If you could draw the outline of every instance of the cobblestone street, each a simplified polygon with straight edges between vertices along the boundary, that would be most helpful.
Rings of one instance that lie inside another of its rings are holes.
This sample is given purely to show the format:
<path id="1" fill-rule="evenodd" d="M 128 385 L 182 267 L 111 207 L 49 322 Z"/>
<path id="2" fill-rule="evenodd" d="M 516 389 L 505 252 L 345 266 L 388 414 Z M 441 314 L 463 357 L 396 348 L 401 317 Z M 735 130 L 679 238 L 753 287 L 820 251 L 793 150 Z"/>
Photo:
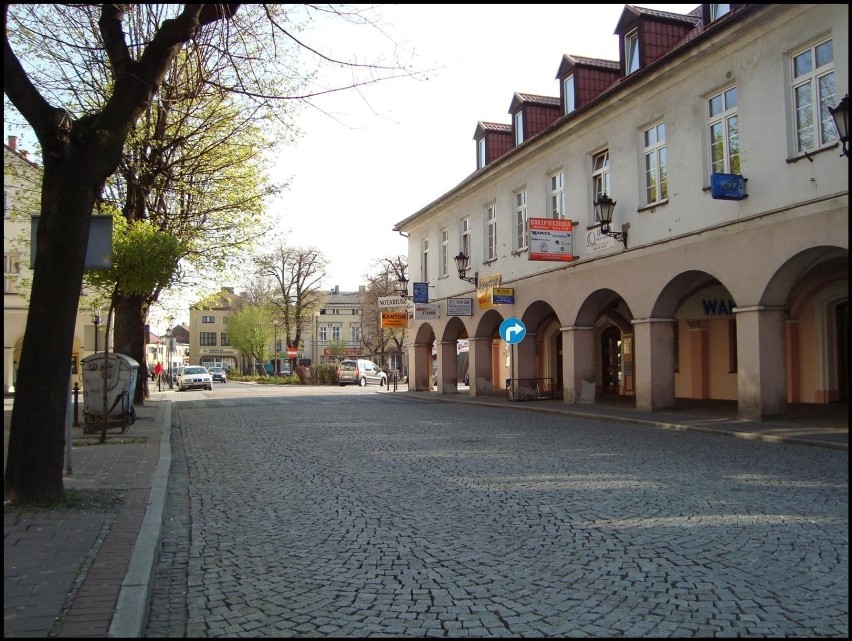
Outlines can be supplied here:
<path id="1" fill-rule="evenodd" d="M 756 636 L 844 637 L 848 636 L 848 452 L 748 441 L 580 418 L 450 404 L 419 403 L 400 396 L 367 393 L 289 398 L 205 399 L 188 395 L 173 406 L 173 460 L 162 548 L 147 628 L 148 637 L 364 637 L 368 636 L 457 637 L 627 636 L 660 637 Z"/>

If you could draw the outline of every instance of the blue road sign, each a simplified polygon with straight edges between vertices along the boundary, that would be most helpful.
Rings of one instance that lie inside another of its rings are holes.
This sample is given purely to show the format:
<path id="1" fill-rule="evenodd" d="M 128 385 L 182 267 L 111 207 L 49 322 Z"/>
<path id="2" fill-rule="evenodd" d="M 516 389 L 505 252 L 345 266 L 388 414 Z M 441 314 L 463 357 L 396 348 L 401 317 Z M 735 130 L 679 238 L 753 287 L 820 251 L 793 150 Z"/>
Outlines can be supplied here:
<path id="1" fill-rule="evenodd" d="M 525 337 L 526 331 L 526 327 L 520 319 L 513 317 L 511 317 L 504 320 L 500 325 L 499 332 L 502 339 L 509 344 L 515 344 L 520 342 Z"/>

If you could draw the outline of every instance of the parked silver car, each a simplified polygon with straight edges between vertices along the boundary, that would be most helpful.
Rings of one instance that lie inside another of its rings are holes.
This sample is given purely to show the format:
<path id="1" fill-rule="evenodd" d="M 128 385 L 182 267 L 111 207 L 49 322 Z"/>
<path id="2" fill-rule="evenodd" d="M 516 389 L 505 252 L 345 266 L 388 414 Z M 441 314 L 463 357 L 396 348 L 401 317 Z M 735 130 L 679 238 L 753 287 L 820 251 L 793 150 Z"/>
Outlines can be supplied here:
<path id="1" fill-rule="evenodd" d="M 225 368 L 217 366 L 207 368 L 214 382 L 218 382 L 227 383 L 227 372 Z"/>
<path id="2" fill-rule="evenodd" d="M 387 374 L 381 370 L 379 366 L 370 360 L 362 359 L 347 359 L 340 362 L 338 366 L 338 382 L 341 387 L 347 384 L 357 384 L 362 387 L 366 386 L 369 383 L 375 383 L 382 386 L 387 385 Z"/>
<path id="3" fill-rule="evenodd" d="M 212 376 L 206 368 L 201 366 L 184 366 L 177 377 L 177 384 L 179 391 L 184 391 L 188 389 L 197 388 L 208 390 L 212 390 Z"/>

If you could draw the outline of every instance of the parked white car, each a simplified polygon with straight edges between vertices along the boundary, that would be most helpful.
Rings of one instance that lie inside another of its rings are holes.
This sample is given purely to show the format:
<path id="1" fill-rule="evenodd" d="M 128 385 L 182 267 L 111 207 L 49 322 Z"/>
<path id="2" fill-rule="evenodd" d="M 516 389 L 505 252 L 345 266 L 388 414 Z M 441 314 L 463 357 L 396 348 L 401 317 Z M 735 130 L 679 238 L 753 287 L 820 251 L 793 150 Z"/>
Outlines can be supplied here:
<path id="1" fill-rule="evenodd" d="M 208 370 L 202 366 L 184 366 L 177 377 L 177 384 L 179 391 L 183 391 L 194 388 L 200 388 L 206 390 L 212 390 L 212 377 Z"/>

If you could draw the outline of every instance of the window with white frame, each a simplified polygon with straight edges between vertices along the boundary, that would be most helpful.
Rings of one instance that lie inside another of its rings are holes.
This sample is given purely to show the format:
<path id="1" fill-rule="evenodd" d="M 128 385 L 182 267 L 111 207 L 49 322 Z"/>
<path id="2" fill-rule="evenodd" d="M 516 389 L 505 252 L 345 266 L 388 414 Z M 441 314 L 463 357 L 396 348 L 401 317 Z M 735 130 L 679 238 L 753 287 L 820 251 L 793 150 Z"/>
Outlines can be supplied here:
<path id="1" fill-rule="evenodd" d="M 594 201 L 598 200 L 600 196 L 604 195 L 611 196 L 611 185 L 609 156 L 608 149 L 593 155 L 593 167 L 592 174 Z M 594 223 L 599 222 L 597 211 L 593 206 L 594 214 Z"/>
<path id="2" fill-rule="evenodd" d="M 439 264 L 439 277 L 447 277 L 448 273 L 449 247 L 448 243 L 449 237 L 449 232 L 448 228 L 445 228 L 440 231 L 441 241 Z"/>
<path id="3" fill-rule="evenodd" d="M 731 11 L 731 4 L 709 4 L 711 21 L 717 20 Z"/>
<path id="4" fill-rule="evenodd" d="M 624 36 L 625 50 L 625 73 L 629 75 L 639 69 L 639 38 L 638 29 L 634 29 Z"/>
<path id="5" fill-rule="evenodd" d="M 564 173 L 560 171 L 555 173 L 550 176 L 550 217 L 556 219 L 564 218 L 564 182 L 565 178 Z"/>
<path id="6" fill-rule="evenodd" d="M 652 204 L 665 200 L 667 196 L 666 139 L 665 124 L 661 122 L 644 130 L 643 135 L 644 155 L 645 193 L 646 204 Z"/>
<path id="7" fill-rule="evenodd" d="M 360 342 L 361 338 L 361 328 L 360 324 L 352 324 L 350 327 L 350 340 L 353 342 Z"/>
<path id="8" fill-rule="evenodd" d="M 328 329 L 326 325 L 320 325 L 319 328 L 319 340 L 323 341 L 327 341 L 328 339 Z"/>
<path id="9" fill-rule="evenodd" d="M 721 173 L 740 174 L 740 147 L 738 126 L 736 86 L 726 89 L 710 97 L 708 101 L 708 127 L 710 151 L 711 173 Z"/>
<path id="10" fill-rule="evenodd" d="M 527 213 L 527 191 L 524 189 L 515 192 L 515 228 L 516 232 L 515 241 L 515 250 L 519 251 L 527 248 L 528 244 Z"/>
<path id="11" fill-rule="evenodd" d="M 477 168 L 480 169 L 486 166 L 486 147 L 485 138 L 484 136 L 477 141 Z"/>
<path id="12" fill-rule="evenodd" d="M 486 244 L 485 251 L 486 261 L 492 261 L 497 259 L 497 216 L 496 205 L 487 206 L 486 213 Z"/>
<path id="13" fill-rule="evenodd" d="M 564 113 L 566 114 L 570 113 L 576 109 L 575 85 L 573 73 L 572 74 L 563 79 L 564 105 Z"/>
<path id="14" fill-rule="evenodd" d="M 471 218 L 466 218 L 461 221 L 461 253 L 471 258 Z"/>
<path id="15" fill-rule="evenodd" d="M 514 129 L 515 145 L 520 145 L 524 141 L 523 126 L 523 113 L 519 110 L 514 116 Z"/>
<path id="16" fill-rule="evenodd" d="M 18 254 L 4 254 L 4 294 L 15 294 L 18 290 L 18 284 L 20 272 L 20 262 Z"/>
<path id="17" fill-rule="evenodd" d="M 339 324 L 336 324 L 332 325 L 332 340 L 340 341 L 341 337 L 341 327 Z"/>
<path id="18" fill-rule="evenodd" d="M 792 86 L 796 143 L 796 152 L 800 153 L 821 148 L 836 141 L 838 137 L 832 116 L 828 110 L 836 101 L 836 94 L 833 51 L 833 41 L 829 39 L 791 55 L 792 73 Z"/>
<path id="19" fill-rule="evenodd" d="M 421 278 L 422 282 L 428 282 L 428 275 L 429 271 L 428 267 L 429 249 L 429 239 L 423 239 L 422 246 Z"/>

